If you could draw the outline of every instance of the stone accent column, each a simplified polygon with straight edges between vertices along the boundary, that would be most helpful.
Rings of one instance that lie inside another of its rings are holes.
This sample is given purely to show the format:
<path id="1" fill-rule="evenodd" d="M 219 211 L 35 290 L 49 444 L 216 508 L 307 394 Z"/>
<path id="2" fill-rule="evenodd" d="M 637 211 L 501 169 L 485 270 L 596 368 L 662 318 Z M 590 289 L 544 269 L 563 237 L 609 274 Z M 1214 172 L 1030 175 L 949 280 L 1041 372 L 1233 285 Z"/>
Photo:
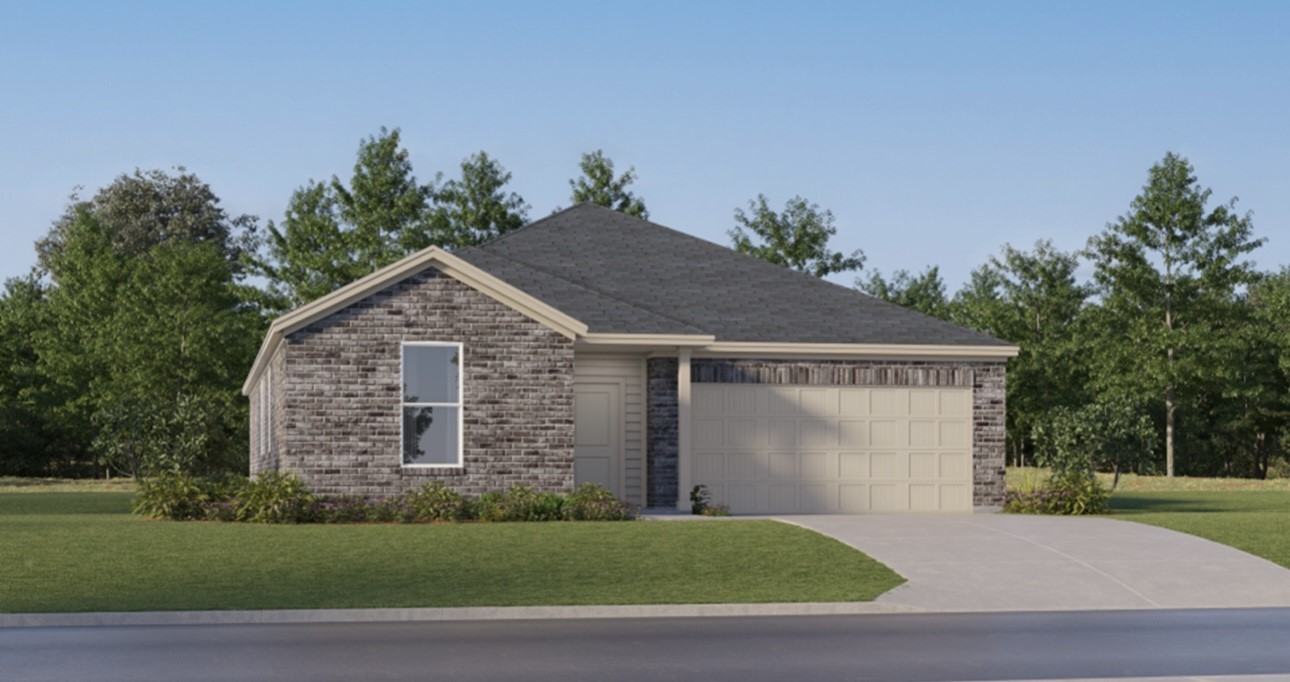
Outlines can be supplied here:
<path id="1" fill-rule="evenodd" d="M 647 360 L 647 410 L 646 423 L 647 495 L 646 506 L 655 508 L 672 507 L 678 504 L 678 413 L 678 361 L 674 358 L 652 358 Z"/>

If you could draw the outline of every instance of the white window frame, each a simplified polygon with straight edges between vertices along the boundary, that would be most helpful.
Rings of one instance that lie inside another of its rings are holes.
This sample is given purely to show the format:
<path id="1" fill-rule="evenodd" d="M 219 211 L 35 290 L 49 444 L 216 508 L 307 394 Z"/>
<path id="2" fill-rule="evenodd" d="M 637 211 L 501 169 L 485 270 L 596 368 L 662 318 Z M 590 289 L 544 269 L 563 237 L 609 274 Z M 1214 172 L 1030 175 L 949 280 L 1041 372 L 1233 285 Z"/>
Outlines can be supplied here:
<path id="1" fill-rule="evenodd" d="M 465 365 L 464 346 L 462 342 L 418 341 L 402 340 L 400 345 L 399 392 L 399 421 L 398 460 L 402 468 L 446 469 L 463 467 L 464 435 L 464 375 Z M 404 444 L 404 410 L 408 407 L 456 407 L 458 416 L 458 430 L 456 463 L 405 463 L 403 450 Z M 456 403 L 434 402 L 422 402 L 410 403 L 404 401 L 404 374 L 406 358 L 405 349 L 410 346 L 419 347 L 456 347 L 459 366 L 457 392 L 457 399 Z"/>

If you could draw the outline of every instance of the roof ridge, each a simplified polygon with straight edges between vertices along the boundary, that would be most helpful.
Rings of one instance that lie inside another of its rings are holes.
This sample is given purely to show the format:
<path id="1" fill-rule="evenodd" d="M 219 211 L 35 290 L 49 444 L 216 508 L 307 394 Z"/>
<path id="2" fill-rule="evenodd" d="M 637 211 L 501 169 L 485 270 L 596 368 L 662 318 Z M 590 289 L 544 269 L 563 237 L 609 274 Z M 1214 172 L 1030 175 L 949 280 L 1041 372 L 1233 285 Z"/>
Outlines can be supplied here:
<path id="1" fill-rule="evenodd" d="M 578 208 L 591 203 L 588 201 L 583 201 L 566 208 L 559 208 L 548 215 L 525 224 L 520 227 L 497 236 L 489 240 L 479 244 L 473 245 L 474 249 L 492 245 L 502 241 L 515 234 L 521 232 Z"/>
<path id="2" fill-rule="evenodd" d="M 479 249 L 489 256 L 499 258 L 540 273 L 545 276 L 571 285 L 583 290 L 588 291 L 602 297 L 635 309 L 641 310 L 669 321 L 676 323 L 700 333 L 709 333 L 704 330 L 695 326 L 691 323 L 659 312 L 638 303 L 631 302 L 578 281 L 572 280 L 531 264 L 491 251 L 485 251 Z"/>

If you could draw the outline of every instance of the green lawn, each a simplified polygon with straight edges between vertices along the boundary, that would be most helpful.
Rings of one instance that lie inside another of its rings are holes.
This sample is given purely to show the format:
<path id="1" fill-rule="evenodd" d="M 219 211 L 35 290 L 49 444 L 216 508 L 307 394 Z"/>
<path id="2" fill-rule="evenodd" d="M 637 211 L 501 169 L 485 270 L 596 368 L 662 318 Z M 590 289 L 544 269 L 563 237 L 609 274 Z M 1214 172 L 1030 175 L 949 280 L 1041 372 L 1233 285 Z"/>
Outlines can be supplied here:
<path id="1" fill-rule="evenodd" d="M 1151 524 L 1199 536 L 1234 547 L 1290 568 L 1290 490 L 1184 490 L 1154 491 L 1116 490 L 1111 499 L 1112 514 L 1117 518 Z"/>
<path id="2" fill-rule="evenodd" d="M 904 582 L 893 571 L 840 543 L 803 529 L 770 521 L 711 521 L 426 525 L 277 526 L 144 520 L 128 514 L 130 492 L 3 493 L 0 501 L 0 612 L 27 612 L 597 604 L 866 601 Z"/>

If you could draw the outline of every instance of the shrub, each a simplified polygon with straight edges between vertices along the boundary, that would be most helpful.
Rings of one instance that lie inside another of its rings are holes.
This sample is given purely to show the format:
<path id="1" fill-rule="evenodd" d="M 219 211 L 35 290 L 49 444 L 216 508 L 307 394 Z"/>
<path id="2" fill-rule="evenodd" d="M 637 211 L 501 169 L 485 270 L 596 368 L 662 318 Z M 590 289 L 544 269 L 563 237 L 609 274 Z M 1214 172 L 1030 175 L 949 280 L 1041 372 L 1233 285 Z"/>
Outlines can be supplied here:
<path id="1" fill-rule="evenodd" d="M 235 517 L 237 521 L 267 523 L 297 523 L 310 520 L 309 516 L 313 508 L 314 497 L 305 484 L 293 475 L 276 472 L 263 472 L 247 485 L 239 497 Z"/>
<path id="2" fill-rule="evenodd" d="M 637 510 L 617 499 L 610 491 L 599 485 L 592 483 L 583 483 L 578 486 L 565 502 L 563 509 L 564 518 L 575 521 L 588 520 L 609 521 L 636 519 Z"/>
<path id="3" fill-rule="evenodd" d="M 406 505 L 411 508 L 415 520 L 425 522 L 452 522 L 468 520 L 472 517 L 472 505 L 466 497 L 440 482 L 432 482 L 404 495 Z"/>
<path id="4" fill-rule="evenodd" d="M 368 520 L 374 515 L 373 505 L 360 496 L 335 496 L 337 497 L 315 498 L 304 520 L 317 523 L 360 523 Z"/>
<path id="5" fill-rule="evenodd" d="M 176 520 L 202 519 L 210 517 L 209 508 L 215 505 L 225 504 L 238 495 L 247 482 L 241 476 L 227 475 L 203 478 L 180 472 L 168 471 L 151 477 L 140 479 L 138 491 L 131 506 L 136 513 L 153 518 Z"/>
<path id="6" fill-rule="evenodd" d="M 711 495 L 706 485 L 701 484 L 693 486 L 690 496 L 692 514 L 697 515 L 702 515 L 707 508 L 711 501 Z"/>
<path id="7" fill-rule="evenodd" d="M 537 493 L 527 486 L 517 485 L 511 487 L 503 494 L 490 498 L 488 494 L 481 496 L 477 511 L 479 520 L 493 522 L 548 521 L 563 519 L 562 510 L 566 499 L 561 495 L 550 493 Z"/>
<path id="8" fill-rule="evenodd" d="M 702 510 L 701 515 L 709 517 L 725 517 L 733 515 L 728 505 L 724 504 L 717 504 L 715 505 L 709 504 Z"/>

